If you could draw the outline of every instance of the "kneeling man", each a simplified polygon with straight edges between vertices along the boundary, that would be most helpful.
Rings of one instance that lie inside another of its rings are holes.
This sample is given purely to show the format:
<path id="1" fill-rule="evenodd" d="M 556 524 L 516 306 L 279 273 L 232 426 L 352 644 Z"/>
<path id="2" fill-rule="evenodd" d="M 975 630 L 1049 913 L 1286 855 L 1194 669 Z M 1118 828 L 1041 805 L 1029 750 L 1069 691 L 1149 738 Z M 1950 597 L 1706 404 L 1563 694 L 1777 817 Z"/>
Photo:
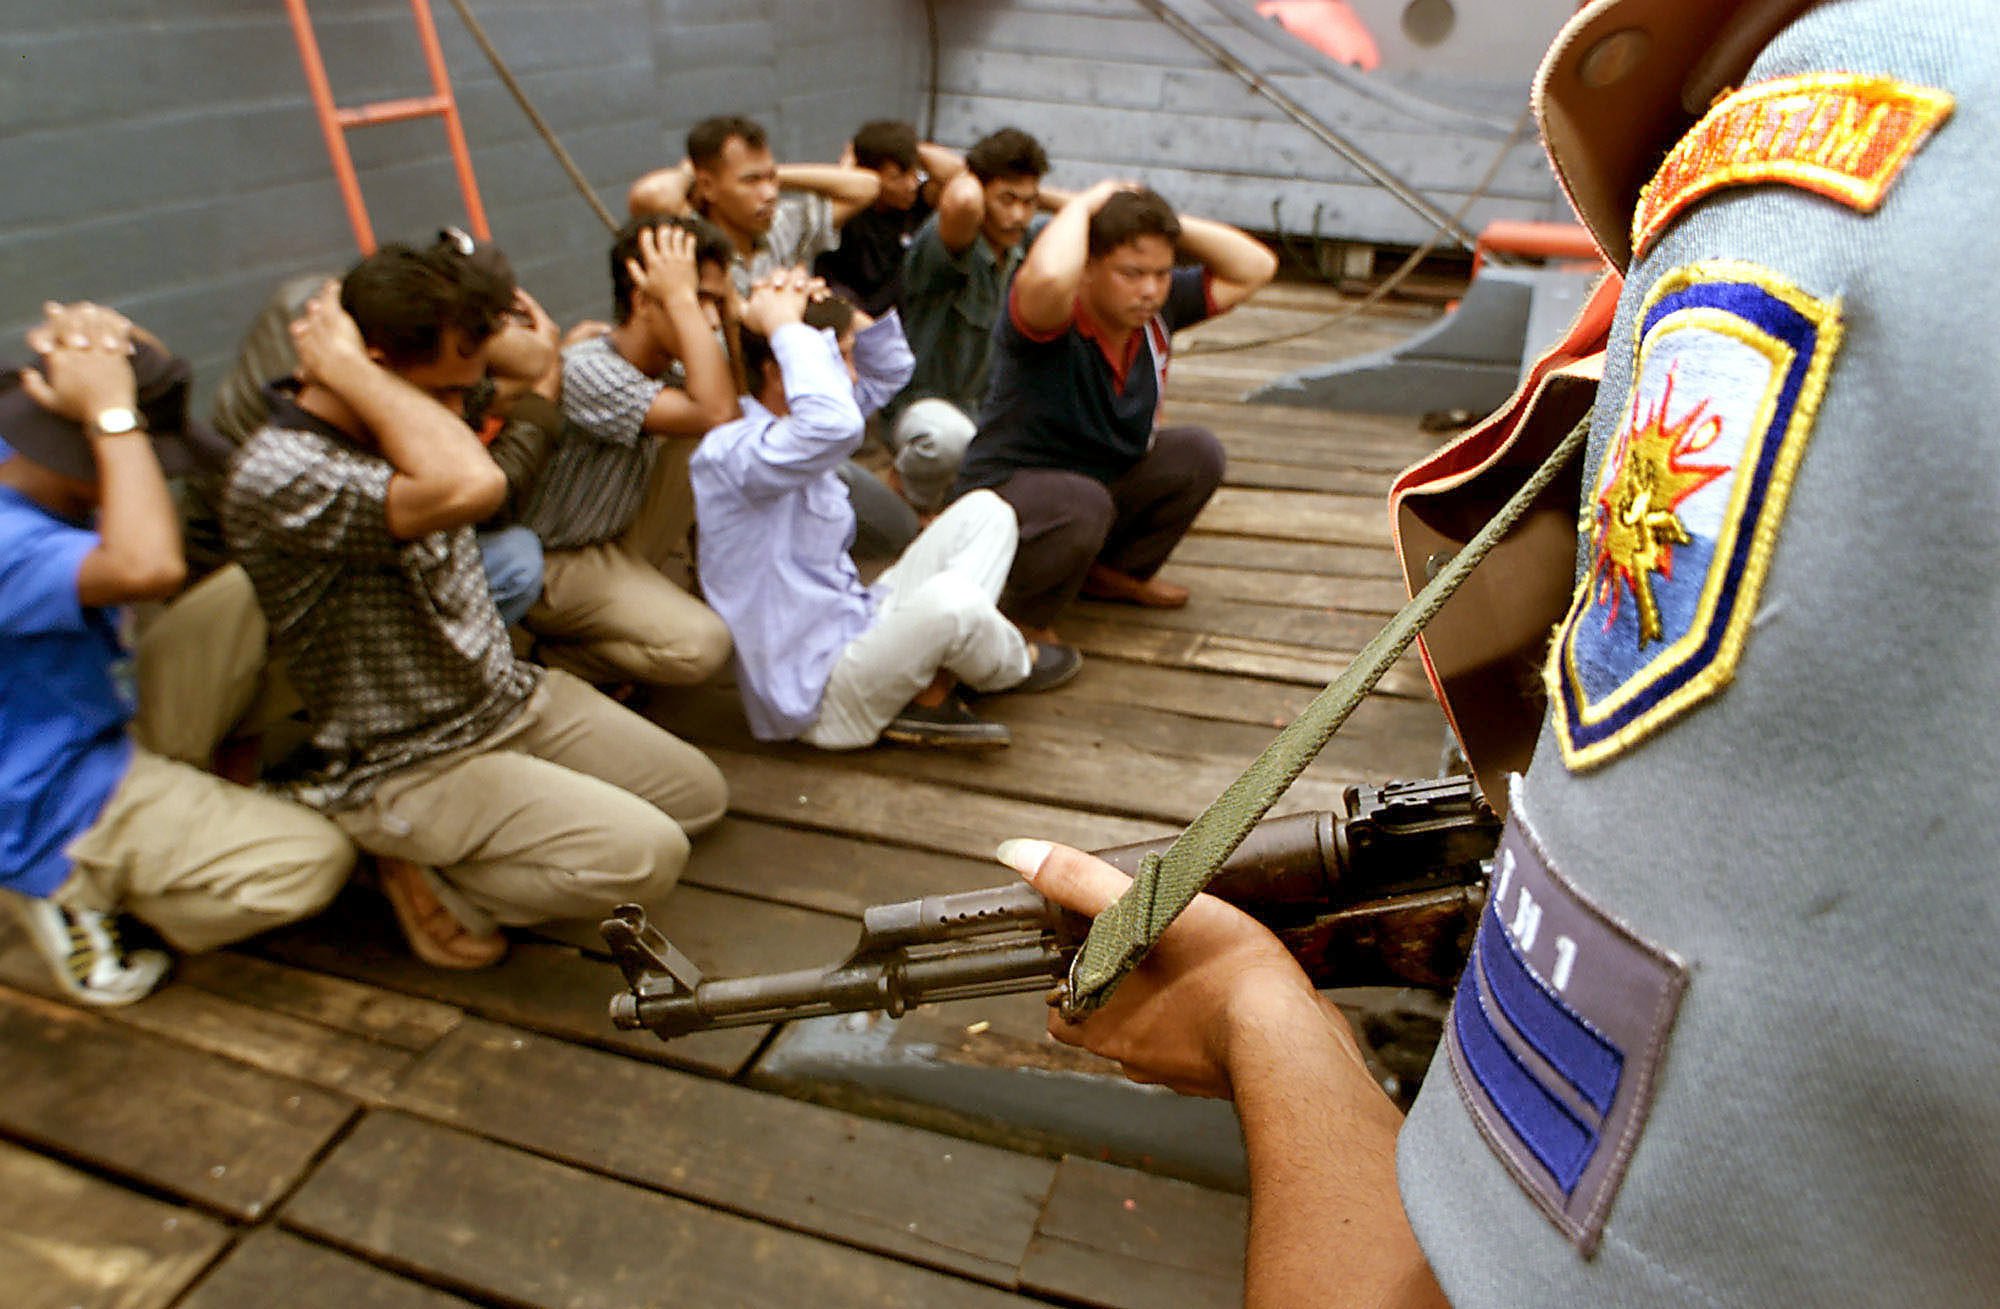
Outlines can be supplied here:
<path id="1" fill-rule="evenodd" d="M 1013 511 L 994 494 L 966 496 L 934 521 L 872 587 L 863 586 L 847 553 L 856 520 L 836 471 L 863 440 L 863 403 L 872 408 L 902 387 L 913 365 L 896 314 L 871 323 L 843 302 L 825 299 L 808 308 L 809 283 L 795 270 L 756 287 L 743 313 L 745 366 L 752 388 L 741 418 L 710 431 L 689 466 L 699 520 L 698 563 L 705 596 L 730 627 L 747 718 L 759 739 L 801 739 L 825 749 L 858 749 L 881 739 L 927 746 L 991 747 L 1009 744 L 1007 727 L 977 718 L 956 694 L 958 683 L 982 691 L 1051 687 L 1075 672 L 1076 660 L 1068 649 L 1035 650 L 995 606 L 1017 544 Z"/>

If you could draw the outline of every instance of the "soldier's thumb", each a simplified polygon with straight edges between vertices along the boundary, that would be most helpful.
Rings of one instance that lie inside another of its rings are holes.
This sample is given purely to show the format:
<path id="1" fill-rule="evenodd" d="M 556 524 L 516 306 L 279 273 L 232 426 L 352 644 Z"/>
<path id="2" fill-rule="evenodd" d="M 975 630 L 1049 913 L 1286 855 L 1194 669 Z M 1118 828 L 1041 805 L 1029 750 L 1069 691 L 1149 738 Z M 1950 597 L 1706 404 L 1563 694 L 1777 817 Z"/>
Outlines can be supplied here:
<path id="1" fill-rule="evenodd" d="M 1129 885 L 1131 879 L 1100 859 L 1072 848 L 1043 841 L 1018 839 L 1003 842 L 996 853 L 997 860 L 1018 872 L 1050 901 L 1092 917 L 1116 901 Z"/>

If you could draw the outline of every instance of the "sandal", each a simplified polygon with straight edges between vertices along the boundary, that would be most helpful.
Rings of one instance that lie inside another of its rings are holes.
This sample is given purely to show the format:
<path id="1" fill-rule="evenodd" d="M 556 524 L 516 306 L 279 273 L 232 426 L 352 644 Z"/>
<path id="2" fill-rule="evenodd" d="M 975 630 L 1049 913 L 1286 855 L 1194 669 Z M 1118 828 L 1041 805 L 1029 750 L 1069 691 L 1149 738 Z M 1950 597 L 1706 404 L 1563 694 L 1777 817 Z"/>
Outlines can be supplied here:
<path id="1" fill-rule="evenodd" d="M 431 883 L 435 871 L 410 861 L 376 856 L 377 880 L 413 953 L 425 964 L 444 969 L 473 970 L 496 965 L 507 953 L 507 941 L 503 933 L 478 934 L 465 927 L 441 901 Z"/>

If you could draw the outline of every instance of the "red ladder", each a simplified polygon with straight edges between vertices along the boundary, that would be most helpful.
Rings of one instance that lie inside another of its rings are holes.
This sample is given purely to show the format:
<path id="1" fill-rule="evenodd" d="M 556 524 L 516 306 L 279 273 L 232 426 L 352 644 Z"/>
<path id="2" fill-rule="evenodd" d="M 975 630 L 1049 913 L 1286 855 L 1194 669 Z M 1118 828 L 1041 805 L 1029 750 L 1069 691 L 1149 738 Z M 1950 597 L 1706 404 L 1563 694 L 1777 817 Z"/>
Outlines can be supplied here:
<path id="1" fill-rule="evenodd" d="M 353 232 L 362 255 L 373 253 L 376 243 L 345 133 L 358 128 L 430 117 L 443 118 L 471 233 L 480 240 L 491 239 L 469 151 L 428 0 L 410 0 L 415 24 L 433 87 L 432 95 L 381 101 L 345 108 L 336 105 L 305 0 L 285 0 L 303 63 L 305 75 Z"/>

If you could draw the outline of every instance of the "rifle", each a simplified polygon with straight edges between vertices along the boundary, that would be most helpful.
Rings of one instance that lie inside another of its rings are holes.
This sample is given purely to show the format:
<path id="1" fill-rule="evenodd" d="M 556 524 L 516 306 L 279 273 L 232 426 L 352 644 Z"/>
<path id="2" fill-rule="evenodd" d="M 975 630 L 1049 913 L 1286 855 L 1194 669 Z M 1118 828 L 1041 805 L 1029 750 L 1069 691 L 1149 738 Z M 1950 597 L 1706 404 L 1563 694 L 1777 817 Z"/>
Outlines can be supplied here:
<path id="1" fill-rule="evenodd" d="M 1451 989 L 1468 957 L 1501 824 L 1469 776 L 1348 786 L 1342 815 L 1326 812 L 1292 815 L 1259 823 L 1207 888 L 1271 928 L 1319 988 L 1388 985 Z M 1052 904 L 1025 882 L 867 907 L 857 948 L 831 967 L 729 979 L 708 979 L 632 904 L 619 906 L 600 928 L 629 987 L 610 1001 L 611 1021 L 622 1030 L 648 1029 L 665 1039 L 708 1030 L 867 1010 L 898 1016 L 917 1005 L 1035 990 L 1063 982 L 1090 919 Z M 1150 851 L 1164 850 L 1171 837 L 1096 852 L 1129 874 Z"/>

